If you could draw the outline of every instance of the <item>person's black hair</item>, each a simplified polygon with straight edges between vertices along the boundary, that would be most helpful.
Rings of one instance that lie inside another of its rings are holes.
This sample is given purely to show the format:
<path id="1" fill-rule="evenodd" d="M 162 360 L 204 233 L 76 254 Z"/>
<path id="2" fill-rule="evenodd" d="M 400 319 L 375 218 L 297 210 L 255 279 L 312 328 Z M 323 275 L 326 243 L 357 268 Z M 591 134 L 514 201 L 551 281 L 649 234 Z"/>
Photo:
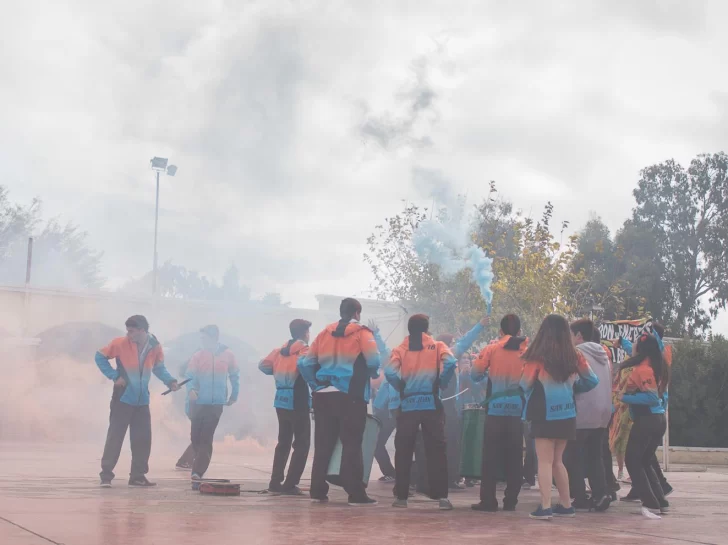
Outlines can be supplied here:
<path id="1" fill-rule="evenodd" d="M 423 341 L 422 337 L 424 333 L 427 333 L 429 326 L 429 316 L 422 314 L 418 314 L 411 316 L 408 322 L 409 340 L 409 350 L 416 351 L 423 350 Z"/>
<path id="2" fill-rule="evenodd" d="M 148 333 L 149 329 L 149 324 L 146 318 L 142 315 L 135 315 L 128 318 L 125 323 L 125 327 L 130 328 L 134 328 L 141 329 Z"/>
<path id="3" fill-rule="evenodd" d="M 594 333 L 595 327 L 593 321 L 587 318 L 583 318 L 573 322 L 569 325 L 573 335 L 580 334 L 584 342 L 591 342 L 594 337 Z"/>
<path id="4" fill-rule="evenodd" d="M 340 307 L 340 316 L 343 321 L 350 321 L 357 313 L 361 312 L 362 308 L 361 303 L 357 300 L 353 298 L 346 298 L 341 301 Z"/>
<path id="5" fill-rule="evenodd" d="M 216 341 L 219 340 L 219 330 L 218 326 L 214 325 L 207 325 L 200 329 L 200 332 L 208 336 Z"/>
<path id="6" fill-rule="evenodd" d="M 293 340 L 302 340 L 312 324 L 309 321 L 301 319 L 295 319 L 289 323 L 289 329 L 291 336 Z"/>
<path id="7" fill-rule="evenodd" d="M 521 323 L 520 319 L 517 315 L 513 314 L 506 314 L 502 319 L 500 323 L 500 328 L 502 332 L 506 335 L 517 336 L 521 328 Z"/>

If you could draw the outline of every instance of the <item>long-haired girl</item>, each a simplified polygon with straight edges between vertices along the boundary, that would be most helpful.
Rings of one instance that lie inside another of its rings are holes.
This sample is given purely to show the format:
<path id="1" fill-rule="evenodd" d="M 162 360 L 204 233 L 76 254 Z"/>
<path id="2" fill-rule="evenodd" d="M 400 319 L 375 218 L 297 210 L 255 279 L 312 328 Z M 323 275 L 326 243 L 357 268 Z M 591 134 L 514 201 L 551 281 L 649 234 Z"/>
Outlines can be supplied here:
<path id="1" fill-rule="evenodd" d="M 575 517 L 575 511 L 571 504 L 568 475 L 562 461 L 562 456 L 568 441 L 575 438 L 576 426 L 576 413 L 574 393 L 590 391 L 598 384 L 598 379 L 582 356 L 574 347 L 568 322 L 564 317 L 552 314 L 545 318 L 533 342 L 523 356 L 525 362 L 520 384 L 527 397 L 526 417 L 531 423 L 532 434 L 535 438 L 538 461 L 538 475 L 542 502 L 538 509 L 531 514 L 531 519 L 550 520 L 553 515 Z M 551 509 L 551 478 L 555 479 L 561 502 Z"/>

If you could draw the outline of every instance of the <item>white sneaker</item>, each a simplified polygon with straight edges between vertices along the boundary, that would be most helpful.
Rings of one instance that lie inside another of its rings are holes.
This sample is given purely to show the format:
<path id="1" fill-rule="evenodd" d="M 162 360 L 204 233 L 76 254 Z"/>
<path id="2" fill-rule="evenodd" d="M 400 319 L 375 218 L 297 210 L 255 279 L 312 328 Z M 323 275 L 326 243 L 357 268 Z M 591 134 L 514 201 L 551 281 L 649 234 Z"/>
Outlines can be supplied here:
<path id="1" fill-rule="evenodd" d="M 646 518 L 652 520 L 660 520 L 662 517 L 654 513 L 649 509 L 643 506 L 641 509 L 641 514 Z"/>

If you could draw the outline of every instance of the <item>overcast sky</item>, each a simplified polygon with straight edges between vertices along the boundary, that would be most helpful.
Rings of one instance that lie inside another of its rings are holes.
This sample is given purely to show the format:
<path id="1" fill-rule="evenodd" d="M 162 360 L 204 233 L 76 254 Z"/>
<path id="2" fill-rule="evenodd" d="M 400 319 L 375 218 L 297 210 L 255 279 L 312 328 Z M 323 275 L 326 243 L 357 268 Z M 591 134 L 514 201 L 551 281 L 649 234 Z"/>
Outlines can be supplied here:
<path id="1" fill-rule="evenodd" d="M 216 277 L 234 260 L 255 292 L 279 291 L 297 306 L 315 306 L 315 293 L 365 295 L 371 279 L 361 257 L 373 226 L 402 207 L 402 199 L 428 204 L 413 182 L 413 171 L 438 170 L 474 203 L 487 194 L 489 179 L 519 208 L 537 214 L 548 199 L 556 205 L 555 216 L 578 229 L 594 211 L 615 231 L 633 208 L 632 190 L 642 167 L 673 157 L 686 163 L 697 153 L 728 151 L 728 74 L 726 70 L 728 3 L 719 0 L 503 1 L 249 2 L 183 0 L 121 1 L 26 0 L 6 5 L 0 25 L 0 180 L 16 201 L 41 196 L 48 216 L 61 215 L 89 232 L 93 246 L 105 250 L 104 269 L 110 288 L 151 269 L 155 186 L 147 161 L 156 154 L 179 166 L 178 176 L 161 181 L 160 257 Z"/>

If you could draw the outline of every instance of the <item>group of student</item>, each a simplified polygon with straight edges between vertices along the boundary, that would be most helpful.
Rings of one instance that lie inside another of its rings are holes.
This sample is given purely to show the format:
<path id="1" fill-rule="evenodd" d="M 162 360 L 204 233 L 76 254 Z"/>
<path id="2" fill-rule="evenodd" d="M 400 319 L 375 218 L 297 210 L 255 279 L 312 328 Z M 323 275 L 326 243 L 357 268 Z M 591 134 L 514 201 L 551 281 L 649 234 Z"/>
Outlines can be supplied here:
<path id="1" fill-rule="evenodd" d="M 407 337 L 391 351 L 375 327 L 361 325 L 361 303 L 351 298 L 341 301 L 339 321 L 328 326 L 308 346 L 310 323 L 299 319 L 291 323 L 291 339 L 260 362 L 260 370 L 275 377 L 279 435 L 269 490 L 280 494 L 303 495 L 298 487 L 310 446 L 309 405 L 316 421 L 310 495 L 313 502 L 328 503 L 327 468 L 338 439 L 342 444 L 340 481 L 352 506 L 376 505 L 376 501 L 368 496 L 363 481 L 362 441 L 373 384 L 380 386 L 372 407 L 382 424 L 375 454 L 387 481 L 394 481 L 394 507 L 406 509 L 413 479 L 444 511 L 454 508 L 447 495 L 458 486 L 459 454 L 452 454 L 447 422 L 458 419 L 457 403 L 447 404 L 464 393 L 456 387 L 454 397 L 443 394 L 454 380 L 463 379 L 482 385 L 486 412 L 479 502 L 471 507 L 476 511 L 495 512 L 500 508 L 495 494 L 499 467 L 504 467 L 506 482 L 502 510 L 514 511 L 523 482 L 523 420 L 534 438 L 542 503 L 529 516 L 544 521 L 557 516 L 574 517 L 577 508 L 607 510 L 618 488 L 612 471 L 608 440 L 613 411 L 613 365 L 609 352 L 601 345 L 598 330 L 590 320 L 579 320 L 571 324 L 561 315 L 547 315 L 532 341 L 522 336 L 519 317 L 507 314 L 500 322 L 500 337 L 483 348 L 471 364 L 468 378 L 457 375 L 458 362 L 490 322 L 487 316 L 457 342 L 451 335 L 434 338 L 429 334 L 429 318 L 422 314 L 410 316 Z M 634 354 L 620 366 L 617 401 L 628 406 L 633 420 L 625 458 L 633 485 L 630 495 L 641 499 L 645 516 L 656 517 L 670 509 L 659 479 L 655 453 L 664 433 L 669 369 L 662 356 L 662 338 L 656 333 L 643 332 L 634 349 Z M 386 442 L 396 429 L 394 467 L 386 452 Z M 558 489 L 559 503 L 551 506 L 551 483 Z M 284 469 L 292 447 L 294 452 L 287 475 Z M 587 496 L 585 478 L 589 478 L 591 497 Z"/>
<path id="2" fill-rule="evenodd" d="M 429 334 L 429 318 L 421 313 L 409 317 L 407 337 L 391 351 L 375 327 L 361 325 L 361 303 L 349 297 L 340 304 L 340 320 L 326 327 L 310 343 L 310 322 L 298 319 L 290 323 L 290 339 L 259 362 L 259 370 L 275 378 L 275 405 L 279 427 L 269 491 L 284 495 L 303 495 L 299 485 L 311 447 L 311 406 L 316 421 L 310 496 L 315 503 L 328 503 L 328 466 L 338 440 L 342 445 L 339 480 L 352 507 L 377 504 L 366 492 L 362 444 L 373 383 L 379 386 L 373 409 L 382 424 L 376 452 L 384 475 L 394 481 L 395 508 L 407 508 L 413 482 L 445 511 L 453 508 L 448 491 L 459 486 L 459 455 L 458 400 L 465 391 L 459 388 L 468 380 L 473 392 L 480 386 L 486 399 L 474 394 L 486 410 L 479 503 L 472 506 L 475 511 L 496 512 L 499 508 L 495 490 L 500 466 L 504 468 L 506 485 L 501 509 L 514 511 L 522 488 L 524 420 L 534 441 L 542 503 L 529 516 L 539 520 L 574 516 L 577 508 L 607 510 L 618 487 L 612 471 L 609 428 L 615 426 L 614 406 L 628 408 L 632 424 L 629 429 L 624 457 L 633 485 L 626 499 L 641 501 L 643 515 L 653 518 L 670 511 L 666 497 L 671 491 L 657 463 L 656 451 L 666 430 L 665 410 L 668 402 L 669 367 L 660 330 L 644 331 L 633 348 L 625 341 L 619 341 L 632 354 L 613 375 L 610 353 L 600 344 L 598 331 L 588 319 L 569 324 L 563 316 L 547 315 L 532 341 L 522 336 L 519 317 L 509 314 L 501 320 L 499 338 L 486 345 L 472 362 L 467 377 L 457 365 L 490 322 L 486 316 L 458 341 L 451 335 L 434 338 Z M 133 316 L 126 321 L 127 333 L 96 353 L 96 363 L 104 375 L 114 382 L 108 434 L 102 459 L 101 486 L 109 488 L 126 432 L 130 428 L 132 463 L 129 486 L 155 486 L 146 478 L 151 442 L 148 381 L 153 373 L 174 392 L 181 387 L 164 366 L 164 354 L 145 317 Z M 190 360 L 186 370 L 192 441 L 177 467 L 191 470 L 193 482 L 202 480 L 210 463 L 214 433 L 225 405 L 237 402 L 240 372 L 231 351 L 220 343 L 216 325 L 201 329 L 202 347 Z M 395 463 L 385 463 L 386 443 L 395 428 Z M 558 489 L 559 503 L 551 506 L 551 483 Z M 585 476 L 590 481 L 591 497 L 586 496 Z"/>

